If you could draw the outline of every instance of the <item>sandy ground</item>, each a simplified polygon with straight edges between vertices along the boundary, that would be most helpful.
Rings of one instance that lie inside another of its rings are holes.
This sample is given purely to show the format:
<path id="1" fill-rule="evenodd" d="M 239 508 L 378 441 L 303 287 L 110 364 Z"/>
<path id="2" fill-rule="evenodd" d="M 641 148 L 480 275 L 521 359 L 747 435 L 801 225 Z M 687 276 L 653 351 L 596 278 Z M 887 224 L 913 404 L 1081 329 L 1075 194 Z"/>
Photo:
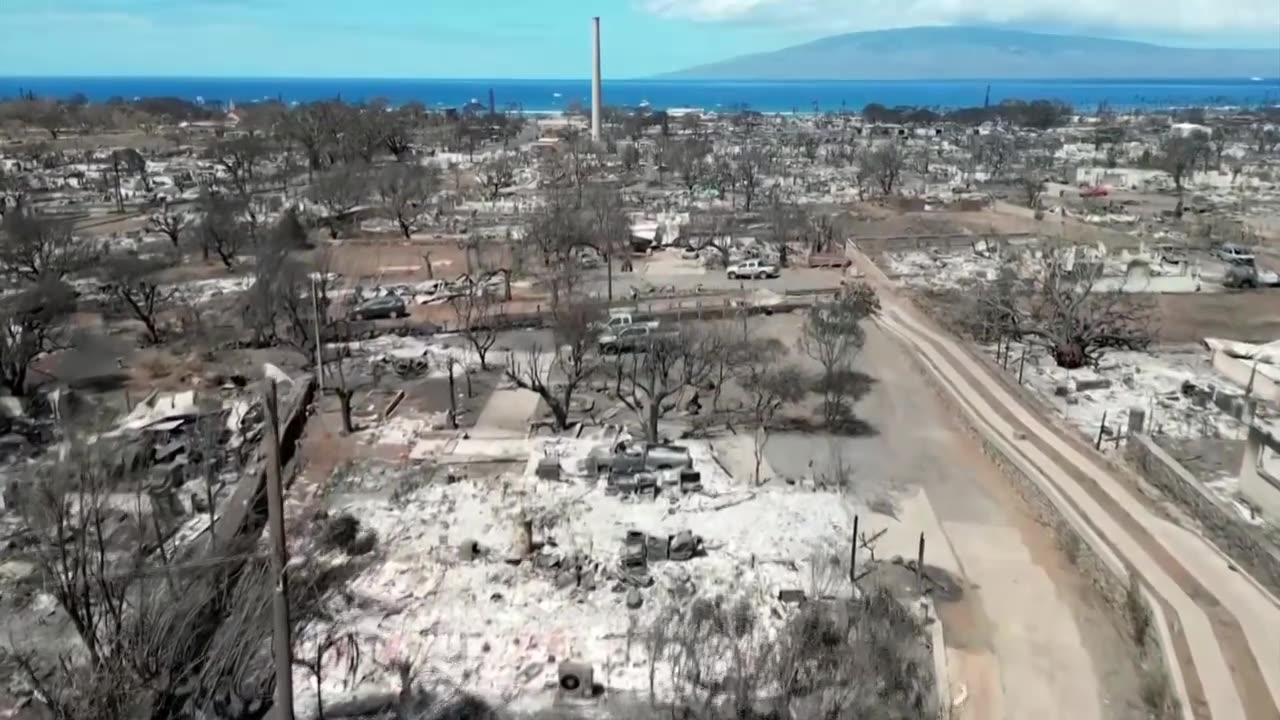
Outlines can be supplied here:
<path id="1" fill-rule="evenodd" d="M 471 434 L 478 438 L 502 438 L 506 437 L 521 438 L 528 436 L 529 427 L 541 402 L 540 395 L 531 391 L 517 388 L 496 390 L 476 420 L 476 424 Z"/>
<path id="2" fill-rule="evenodd" d="M 1206 336 L 1253 342 L 1270 342 L 1280 337 L 1280 289 L 1259 290 L 1206 294 L 1162 295 L 1154 296 L 1159 319 L 1156 331 L 1160 341 L 1175 343 L 1202 341 Z"/>

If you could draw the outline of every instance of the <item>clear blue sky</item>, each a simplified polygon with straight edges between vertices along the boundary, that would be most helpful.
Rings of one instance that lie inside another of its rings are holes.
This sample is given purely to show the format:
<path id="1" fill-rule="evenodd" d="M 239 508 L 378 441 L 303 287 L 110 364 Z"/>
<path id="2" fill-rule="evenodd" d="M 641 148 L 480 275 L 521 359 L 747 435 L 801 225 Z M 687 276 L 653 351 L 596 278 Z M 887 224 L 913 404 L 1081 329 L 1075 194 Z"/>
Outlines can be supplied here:
<path id="1" fill-rule="evenodd" d="M 640 77 L 755 51 L 770 50 L 840 32 L 920 25 L 981 23 L 1031 29 L 1086 33 L 1191 46 L 1266 47 L 1280 46 L 1280 0 L 1076 0 L 1052 4 L 1039 0 L 436 0 L 0 0 L 0 73 L 7 75 L 61 75 L 573 78 L 589 72 L 589 17 L 603 16 L 606 76 Z"/>

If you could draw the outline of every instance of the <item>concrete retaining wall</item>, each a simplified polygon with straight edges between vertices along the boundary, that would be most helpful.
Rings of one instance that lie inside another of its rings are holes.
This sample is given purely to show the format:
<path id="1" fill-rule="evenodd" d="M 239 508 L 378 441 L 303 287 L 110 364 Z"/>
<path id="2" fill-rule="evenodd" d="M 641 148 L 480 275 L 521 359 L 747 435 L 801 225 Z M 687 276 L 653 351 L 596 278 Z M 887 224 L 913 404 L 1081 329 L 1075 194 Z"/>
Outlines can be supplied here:
<path id="1" fill-rule="evenodd" d="M 1252 425 L 1249 430 L 1244 457 L 1240 471 L 1240 491 L 1250 503 L 1260 508 L 1273 522 L 1280 518 L 1280 449 L 1270 434 L 1257 425 Z"/>
<path id="2" fill-rule="evenodd" d="M 1144 477 L 1198 522 L 1209 539 L 1271 592 L 1280 594 L 1280 552 L 1259 536 L 1261 531 L 1243 521 L 1234 508 L 1227 506 L 1211 494 L 1196 477 L 1149 437 L 1144 435 L 1132 435 L 1126 447 L 1126 456 Z"/>
<path id="3" fill-rule="evenodd" d="M 1239 388 L 1249 388 L 1252 397 L 1280 404 L 1280 383 L 1270 377 L 1265 366 L 1260 367 L 1252 361 L 1231 356 L 1210 341 L 1210 361 L 1214 369 L 1229 379 Z"/>

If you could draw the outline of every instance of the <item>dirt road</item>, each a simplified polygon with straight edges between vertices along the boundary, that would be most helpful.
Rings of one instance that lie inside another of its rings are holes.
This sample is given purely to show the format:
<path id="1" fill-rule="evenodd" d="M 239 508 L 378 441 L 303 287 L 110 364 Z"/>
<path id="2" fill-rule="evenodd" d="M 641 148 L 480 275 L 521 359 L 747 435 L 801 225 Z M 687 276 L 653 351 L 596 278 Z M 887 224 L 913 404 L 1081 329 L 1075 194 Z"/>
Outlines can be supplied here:
<path id="1" fill-rule="evenodd" d="M 1113 624 L 1096 592 L 1076 573 L 995 466 L 978 449 L 923 380 L 904 348 L 888 333 L 871 326 L 856 368 L 875 379 L 870 391 L 856 406 L 856 415 L 871 427 L 865 436 L 835 440 L 809 434 L 785 434 L 771 438 L 766 453 L 770 465 L 786 475 L 802 476 L 810 459 L 815 463 L 809 472 L 821 474 L 832 453 L 839 452 L 852 477 L 853 491 L 863 505 L 889 495 L 898 499 L 898 523 L 889 526 L 890 536 L 900 531 L 910 537 L 906 547 L 914 547 L 915 532 L 929 535 L 926 562 L 956 573 L 964 589 L 962 599 L 937 604 L 944 627 L 952 694 L 966 696 L 962 717 L 994 719 L 1055 718 L 1126 720 L 1143 717 L 1133 659 L 1123 629 Z M 794 315 L 761 320 L 767 331 L 785 341 L 797 331 Z"/>
<path id="2" fill-rule="evenodd" d="M 1271 720 L 1280 716 L 1280 603 L 1250 578 L 1241 573 L 1207 540 L 1154 514 L 1099 458 L 1069 439 L 1020 400 L 953 338 L 937 330 L 906 303 L 893 298 L 888 280 L 864 257 L 857 262 L 874 282 L 887 290 L 881 325 L 917 354 L 985 436 L 1013 452 L 1012 459 L 1030 470 L 1064 512 L 1081 516 L 1102 546 L 1096 551 L 1133 568 L 1164 609 L 1165 633 L 1175 651 L 1176 682 L 1197 718 Z"/>

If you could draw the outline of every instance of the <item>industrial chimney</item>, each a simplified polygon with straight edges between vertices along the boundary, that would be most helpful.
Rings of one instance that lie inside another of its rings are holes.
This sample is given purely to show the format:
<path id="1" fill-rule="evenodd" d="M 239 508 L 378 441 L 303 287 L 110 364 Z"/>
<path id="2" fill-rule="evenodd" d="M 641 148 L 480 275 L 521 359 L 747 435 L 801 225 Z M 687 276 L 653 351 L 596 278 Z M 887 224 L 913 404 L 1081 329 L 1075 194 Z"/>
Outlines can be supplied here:
<path id="1" fill-rule="evenodd" d="M 597 142 L 601 141 L 602 100 L 601 57 L 600 34 L 600 17 L 593 17 L 593 70 L 592 93 L 592 115 L 591 136 L 593 141 Z"/>

